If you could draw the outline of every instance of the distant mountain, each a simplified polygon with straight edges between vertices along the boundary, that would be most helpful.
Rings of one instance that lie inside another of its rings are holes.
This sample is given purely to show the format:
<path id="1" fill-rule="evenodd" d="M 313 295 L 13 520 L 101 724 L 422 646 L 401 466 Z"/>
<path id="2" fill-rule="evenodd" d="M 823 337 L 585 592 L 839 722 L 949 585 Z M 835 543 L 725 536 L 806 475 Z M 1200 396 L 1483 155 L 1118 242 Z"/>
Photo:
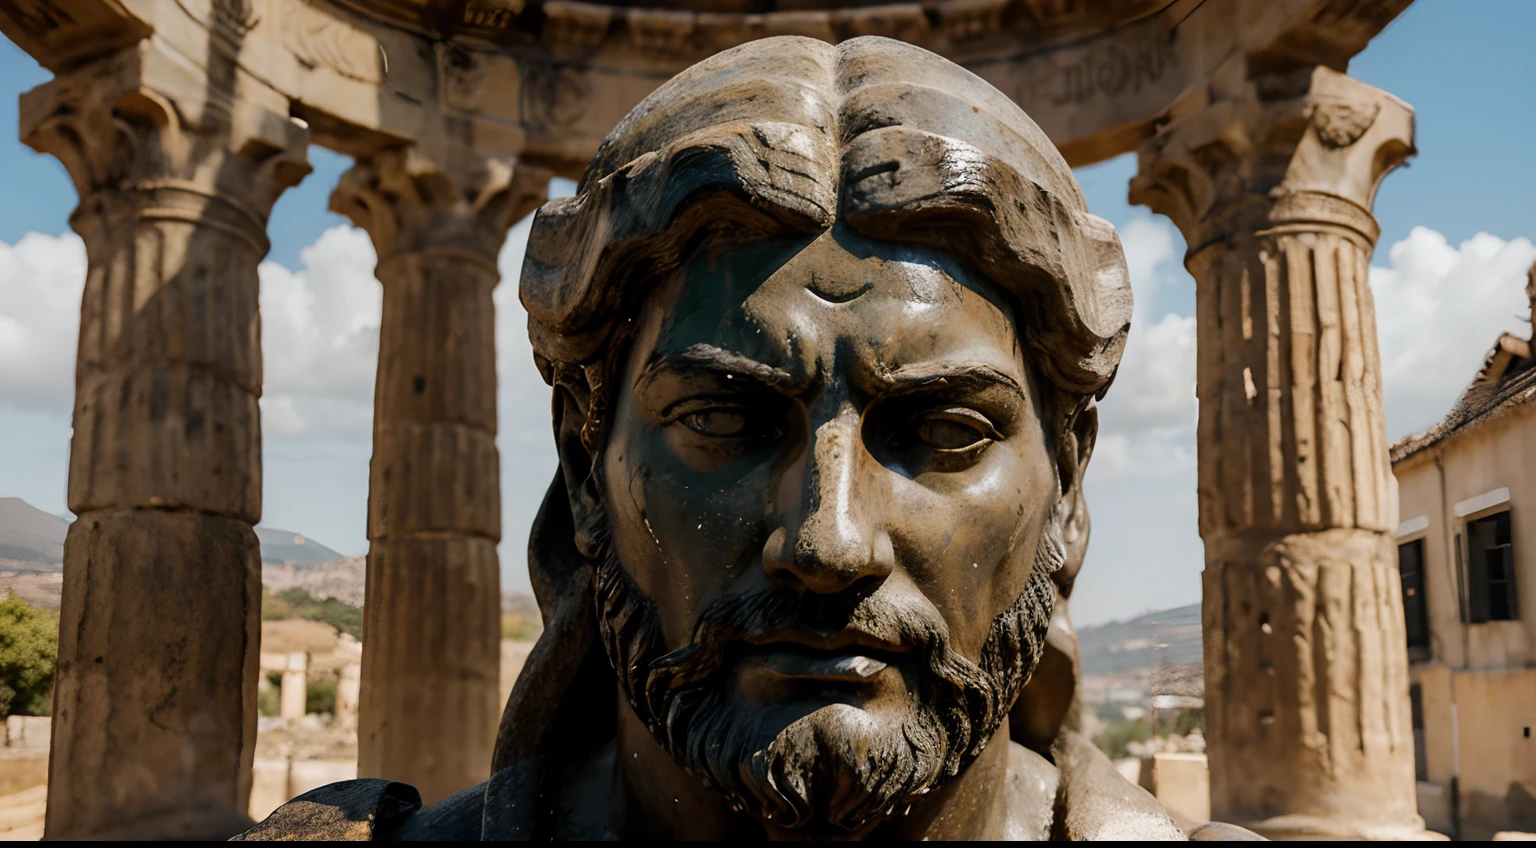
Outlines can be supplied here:
<path id="1" fill-rule="evenodd" d="M 291 531 L 268 527 L 258 526 L 256 532 L 261 548 L 262 564 L 279 564 L 289 563 L 300 566 L 339 561 L 345 558 L 342 554 L 300 534 Z"/>
<path id="2" fill-rule="evenodd" d="M 1079 650 L 1084 674 L 1108 675 L 1155 668 L 1165 665 L 1181 665 L 1200 662 L 1202 658 L 1201 623 L 1201 604 L 1144 614 L 1134 619 L 1078 628 Z"/>
<path id="3" fill-rule="evenodd" d="M 364 600 L 366 565 L 364 556 L 339 558 L 330 562 L 301 564 L 264 562 L 262 568 L 262 583 L 269 591 L 277 593 L 294 588 L 302 589 L 315 599 L 334 598 L 354 607 L 361 608 Z"/>
<path id="4" fill-rule="evenodd" d="M 69 524 L 64 518 L 39 510 L 20 498 L 0 497 L 0 560 L 10 560 L 3 565 L 8 570 L 45 571 L 49 572 L 62 570 L 63 543 Z"/>
<path id="5" fill-rule="evenodd" d="M 71 519 L 47 513 L 16 497 L 0 497 L 0 571 L 26 571 L 57 572 L 62 570 L 63 544 Z M 276 528 L 258 526 L 255 531 L 260 544 L 262 563 L 269 564 L 293 563 L 296 567 L 343 560 L 343 555 L 328 547 L 293 531 Z"/>

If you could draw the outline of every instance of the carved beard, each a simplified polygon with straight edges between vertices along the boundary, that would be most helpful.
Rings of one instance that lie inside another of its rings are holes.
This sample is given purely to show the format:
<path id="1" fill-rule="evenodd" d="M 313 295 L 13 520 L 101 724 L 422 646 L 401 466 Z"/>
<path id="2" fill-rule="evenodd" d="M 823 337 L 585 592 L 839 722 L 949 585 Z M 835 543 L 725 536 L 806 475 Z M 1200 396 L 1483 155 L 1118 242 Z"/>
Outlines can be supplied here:
<path id="1" fill-rule="evenodd" d="M 1043 652 L 1055 595 L 1049 577 L 1065 561 L 1060 520 L 1047 521 L 1027 585 L 1013 605 L 994 619 L 977 665 L 951 649 L 947 625 L 928 609 L 899 608 L 870 596 L 854 602 L 835 596 L 801 596 L 785 587 L 717 600 L 703 612 L 688 646 L 665 654 L 656 606 L 634 583 L 608 544 L 595 576 L 598 617 L 603 643 L 632 707 L 656 739 L 684 768 L 724 795 L 732 808 L 783 827 L 852 832 L 889 818 L 970 764 L 992 739 Z M 914 649 L 903 669 L 911 696 L 901 715 L 876 714 L 845 704 L 831 704 L 786 724 L 770 710 L 744 711 L 733 703 L 732 651 L 748 635 L 767 634 L 795 621 L 847 626 Z"/>

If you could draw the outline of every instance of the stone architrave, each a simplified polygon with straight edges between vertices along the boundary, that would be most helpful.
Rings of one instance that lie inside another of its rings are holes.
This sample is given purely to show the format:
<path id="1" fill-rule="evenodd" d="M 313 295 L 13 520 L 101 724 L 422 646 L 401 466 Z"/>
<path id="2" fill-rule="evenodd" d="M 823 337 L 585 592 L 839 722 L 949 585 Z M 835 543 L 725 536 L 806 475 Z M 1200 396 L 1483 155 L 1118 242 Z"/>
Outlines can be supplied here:
<path id="1" fill-rule="evenodd" d="M 499 715 L 499 567 L 496 546 L 500 538 L 499 460 L 496 446 L 497 396 L 493 292 L 500 279 L 496 260 L 510 225 L 542 202 L 550 174 L 512 160 L 483 157 L 448 146 L 433 157 L 416 148 L 387 149 L 358 161 L 333 193 L 330 207 L 370 233 L 376 249 L 383 300 L 370 482 L 365 633 L 359 701 L 359 775 L 412 782 L 433 801 L 486 778 Z"/>
<path id="2" fill-rule="evenodd" d="M 250 787 L 255 731 L 260 609 L 259 546 L 252 528 L 262 512 L 259 401 L 262 385 L 257 265 L 268 249 L 266 217 L 280 194 L 307 174 L 307 130 L 288 116 L 287 101 L 230 67 L 206 76 L 153 41 L 146 41 L 56 77 L 22 98 L 20 125 L 26 143 L 63 161 L 80 196 L 71 223 L 86 245 L 88 265 L 82 300 L 68 494 L 76 520 L 67 533 L 46 831 L 49 838 L 131 836 L 221 837 L 238 832 Z"/>
<path id="3" fill-rule="evenodd" d="M 1397 99 L 1326 68 L 1261 76 L 1172 123 L 1143 145 L 1130 199 L 1171 217 L 1190 244 L 1185 263 L 1197 283 L 1200 527 L 1206 550 L 1203 609 L 1207 716 L 1213 816 L 1276 837 L 1393 838 L 1423 832 L 1416 806 L 1403 617 L 1392 536 L 1396 512 L 1383 419 L 1381 369 L 1367 264 L 1380 231 L 1370 209 L 1382 177 L 1413 152 L 1413 111 Z"/>

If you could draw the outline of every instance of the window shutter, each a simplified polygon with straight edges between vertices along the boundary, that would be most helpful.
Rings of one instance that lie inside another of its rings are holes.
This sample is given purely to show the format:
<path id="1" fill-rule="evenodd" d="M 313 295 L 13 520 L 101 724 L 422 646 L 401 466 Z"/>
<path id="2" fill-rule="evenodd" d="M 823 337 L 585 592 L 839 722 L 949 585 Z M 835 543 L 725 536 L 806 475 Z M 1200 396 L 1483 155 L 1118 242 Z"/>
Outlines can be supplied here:
<path id="1" fill-rule="evenodd" d="M 1520 616 L 1518 601 L 1519 597 L 1515 559 L 1512 541 L 1512 511 L 1505 511 L 1502 516 L 1502 523 L 1500 529 L 1502 536 L 1504 564 L 1504 572 L 1507 581 L 1508 603 L 1510 620 L 1519 620 Z"/>
<path id="2" fill-rule="evenodd" d="M 1468 554 L 1467 560 L 1469 607 L 1469 620 L 1473 623 L 1482 623 L 1490 620 L 1488 554 L 1495 544 L 1493 522 L 1479 520 L 1467 523 Z"/>
<path id="3" fill-rule="evenodd" d="M 1464 550 L 1462 533 L 1454 535 L 1455 572 L 1459 615 L 1459 619 L 1462 624 L 1469 623 L 1470 618 L 1464 561 Z"/>

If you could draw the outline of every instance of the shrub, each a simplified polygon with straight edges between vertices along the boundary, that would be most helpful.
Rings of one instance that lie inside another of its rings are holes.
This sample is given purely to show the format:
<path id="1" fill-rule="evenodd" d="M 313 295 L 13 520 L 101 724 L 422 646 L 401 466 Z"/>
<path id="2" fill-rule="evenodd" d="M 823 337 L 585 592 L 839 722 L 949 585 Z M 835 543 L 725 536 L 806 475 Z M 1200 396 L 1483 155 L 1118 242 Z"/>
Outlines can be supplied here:
<path id="1" fill-rule="evenodd" d="M 542 623 L 537 616 L 530 616 L 520 612 L 504 612 L 501 616 L 501 634 L 503 639 L 530 640 L 536 638 L 542 631 Z"/>
<path id="2" fill-rule="evenodd" d="M 291 588 L 275 595 L 263 590 L 262 620 L 301 619 L 319 621 L 329 624 L 361 641 L 363 628 L 363 615 L 361 610 L 334 598 L 317 600 L 302 588 Z"/>
<path id="3" fill-rule="evenodd" d="M 1110 723 L 1101 729 L 1094 739 L 1095 743 L 1111 760 L 1128 756 L 1128 744 L 1133 741 L 1140 742 L 1145 741 L 1151 737 L 1151 729 L 1146 717 L 1135 719 L 1122 719 Z"/>
<path id="4" fill-rule="evenodd" d="M 330 713 L 334 716 L 338 681 L 334 676 L 327 676 L 307 682 L 306 693 L 306 713 Z"/>
<path id="5" fill-rule="evenodd" d="M 33 606 L 12 594 L 0 603 L 0 719 L 10 714 L 43 716 L 51 713 L 51 696 L 57 659 L 59 619 L 58 613 Z"/>
<path id="6" fill-rule="evenodd" d="M 258 687 L 257 702 L 259 716 L 268 717 L 278 715 L 280 710 L 279 697 L 279 691 L 276 687 L 268 686 Z"/>

